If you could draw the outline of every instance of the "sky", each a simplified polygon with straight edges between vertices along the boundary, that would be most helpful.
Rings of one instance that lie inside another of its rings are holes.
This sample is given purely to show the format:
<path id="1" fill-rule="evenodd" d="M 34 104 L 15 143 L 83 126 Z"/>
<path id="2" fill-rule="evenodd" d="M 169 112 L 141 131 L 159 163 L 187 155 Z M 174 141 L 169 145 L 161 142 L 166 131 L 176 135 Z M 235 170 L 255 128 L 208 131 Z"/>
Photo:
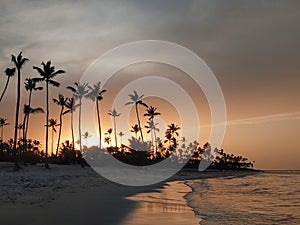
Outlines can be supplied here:
<path id="1" fill-rule="evenodd" d="M 184 1 L 171 0 L 161 1 L 136 1 L 132 0 L 112 1 L 60 1 L 30 0 L 24 1 L 0 0 L 0 71 L 11 66 L 10 55 L 23 51 L 23 55 L 31 60 L 23 68 L 23 79 L 38 76 L 31 66 L 39 66 L 42 61 L 51 60 L 57 69 L 63 69 L 67 72 L 56 79 L 62 84 L 59 89 L 51 88 L 51 98 L 56 97 L 58 93 L 70 94 L 64 88 L 79 80 L 89 65 L 101 55 L 111 49 L 129 42 L 144 40 L 162 40 L 176 43 L 189 49 L 201 57 L 214 73 L 223 91 L 227 112 L 227 128 L 222 147 L 228 152 L 245 156 L 254 161 L 257 168 L 264 169 L 300 169 L 299 159 L 300 107 L 299 101 L 300 93 L 300 68 L 299 64 L 300 52 L 300 16 L 299 12 L 300 2 L 291 0 L 281 1 L 275 0 L 231 1 L 214 0 Z M 194 91 L 195 86 L 182 72 L 168 66 L 148 63 L 125 68 L 115 75 L 115 80 L 108 88 L 112 89 L 127 84 L 117 78 L 119 73 L 134 77 L 138 74 L 145 76 L 160 74 L 166 77 L 172 75 L 173 80 L 186 89 L 195 103 L 203 124 L 203 134 L 201 141 L 205 141 L 207 134 L 206 126 L 210 120 L 209 108 L 203 94 Z M 16 94 L 15 88 L 16 76 L 10 84 L 9 89 L 0 105 L 0 117 L 5 117 L 13 125 Z M 29 136 L 44 140 L 44 115 L 34 115 L 30 127 Z M 45 95 L 41 92 L 33 95 L 33 105 L 44 107 Z M 152 98 L 153 103 L 158 104 L 162 113 L 173 107 Z M 63 137 L 69 138 L 69 122 L 67 117 L 63 131 Z M 59 108 L 51 104 L 51 117 L 58 117 Z M 165 116 L 167 122 L 179 119 L 175 112 Z M 0 90 L 4 87 L 6 78 L 3 72 L 0 76 Z M 13 136 L 12 125 L 5 128 L 5 136 Z M 110 118 L 103 111 L 104 125 L 110 126 Z M 27 93 L 23 89 L 22 96 L 22 106 L 27 100 Z"/>

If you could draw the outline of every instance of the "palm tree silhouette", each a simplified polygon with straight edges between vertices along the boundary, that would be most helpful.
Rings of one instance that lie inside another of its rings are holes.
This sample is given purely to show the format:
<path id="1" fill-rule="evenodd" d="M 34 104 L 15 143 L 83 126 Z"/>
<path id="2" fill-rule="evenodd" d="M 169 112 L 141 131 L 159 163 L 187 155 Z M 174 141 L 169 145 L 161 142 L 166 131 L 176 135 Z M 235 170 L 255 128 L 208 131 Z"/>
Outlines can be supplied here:
<path id="1" fill-rule="evenodd" d="M 99 106 L 99 102 L 104 99 L 103 98 L 102 94 L 106 92 L 105 88 L 103 91 L 101 88 L 101 82 L 97 82 L 99 83 L 93 85 L 93 88 L 92 86 L 88 86 L 88 87 L 90 90 L 90 91 L 86 96 L 86 97 L 91 99 L 94 102 L 96 102 L 96 107 L 98 123 L 99 137 L 99 144 L 101 150 L 101 142 L 102 138 L 101 125 L 100 115 Z"/>
<path id="2" fill-rule="evenodd" d="M 17 161 L 17 140 L 18 132 L 19 114 L 20 107 L 21 89 L 21 69 L 22 67 L 28 59 L 22 56 L 22 52 L 20 52 L 17 57 L 13 55 L 11 56 L 11 60 L 15 65 L 15 66 L 17 69 L 17 74 L 18 78 L 17 83 L 17 95 L 16 108 L 15 121 L 14 140 L 13 150 L 14 150 L 13 156 L 14 160 L 14 166 L 15 166 L 14 170 L 19 170 L 20 167 Z"/>
<path id="3" fill-rule="evenodd" d="M 111 139 L 110 137 L 105 137 L 104 140 L 104 142 L 108 144 L 109 146 Z"/>
<path id="4" fill-rule="evenodd" d="M 156 108 L 152 106 L 151 106 L 149 107 L 148 107 L 146 111 L 148 112 L 144 114 L 144 116 L 148 116 L 150 121 L 151 121 L 151 125 L 154 127 L 152 128 L 154 135 L 155 143 L 156 151 L 158 147 L 157 143 L 157 140 L 156 131 L 160 132 L 159 131 L 155 126 L 158 125 L 154 123 L 154 117 L 162 114 L 158 112 L 157 113 L 157 108 Z M 152 136 L 152 133 L 151 134 Z M 153 139 L 152 140 L 153 142 Z"/>
<path id="5" fill-rule="evenodd" d="M 165 143 L 168 142 L 169 144 L 169 149 L 171 149 L 172 132 L 171 134 L 171 132 L 167 130 L 165 133 L 165 138 L 168 139 L 164 141 Z"/>
<path id="6" fill-rule="evenodd" d="M 144 141 L 142 130 L 141 126 L 140 121 L 138 110 L 138 105 L 142 105 L 146 107 L 146 108 L 148 107 L 147 104 L 146 104 L 142 101 L 142 97 L 143 99 L 144 95 L 139 96 L 135 90 L 134 89 L 133 94 L 129 94 L 128 96 L 130 97 L 131 101 L 126 103 L 125 105 L 135 104 L 135 109 L 138 122 L 138 124 L 139 128 L 142 141 Z"/>
<path id="7" fill-rule="evenodd" d="M 120 113 L 119 113 L 115 110 L 117 109 L 114 109 L 108 113 L 109 115 L 113 117 L 114 123 L 114 129 L 115 141 L 116 147 L 118 147 L 117 142 L 117 134 L 116 121 L 116 117 L 118 117 L 122 114 Z"/>
<path id="8" fill-rule="evenodd" d="M 174 124 L 175 123 L 170 123 L 172 124 L 168 125 L 167 131 L 169 131 L 172 135 L 173 138 L 175 133 L 178 137 L 179 135 L 179 133 L 177 131 L 181 128 L 179 126 Z"/>
<path id="9" fill-rule="evenodd" d="M 1 132 L 0 138 L 1 136 L 1 141 L 4 141 L 4 126 L 11 125 L 5 121 L 7 121 L 8 120 L 4 118 L 0 118 L 0 122 Z"/>
<path id="10" fill-rule="evenodd" d="M 72 144 L 73 148 L 75 148 L 74 137 L 74 133 L 73 118 L 73 114 L 75 110 L 79 105 L 75 105 L 75 101 L 73 97 L 72 98 L 68 98 L 67 103 L 66 101 L 65 107 L 68 109 L 62 114 L 64 115 L 68 113 L 72 114 L 71 115 L 71 126 L 72 140 Z"/>
<path id="11" fill-rule="evenodd" d="M 89 135 L 88 131 L 87 131 L 82 135 L 83 137 L 86 141 L 86 148 L 87 146 L 87 141 L 89 137 L 91 137 L 91 135 Z"/>
<path id="12" fill-rule="evenodd" d="M 59 106 L 60 106 L 61 110 L 60 108 L 59 121 L 59 125 L 60 123 L 59 128 L 58 139 L 57 146 L 56 150 L 55 157 L 57 157 L 60 143 L 61 134 L 62 130 L 63 120 L 62 115 L 63 117 L 64 108 L 66 104 L 66 103 L 68 100 L 68 98 L 66 98 L 61 94 L 60 93 L 57 99 L 53 99 L 53 102 Z"/>
<path id="13" fill-rule="evenodd" d="M 1 102 L 4 95 L 6 91 L 11 77 L 15 75 L 16 68 L 8 68 L 4 71 L 6 76 L 7 76 L 7 80 L 3 91 L 0 98 L 0 102 Z"/>
<path id="14" fill-rule="evenodd" d="M 156 131 L 159 132 L 159 129 L 155 127 L 157 126 L 155 125 L 158 125 L 158 123 L 155 124 L 153 120 L 151 120 L 147 122 L 149 124 L 144 127 L 148 129 L 147 133 L 149 133 L 147 134 L 151 133 L 152 147 L 154 147 L 154 136 L 155 136 L 155 143 L 156 141 L 156 135 L 152 135 L 154 134 L 153 133 L 155 134 Z"/>
<path id="15" fill-rule="evenodd" d="M 32 79 L 36 82 L 40 82 L 45 81 L 46 85 L 46 125 L 47 123 L 46 130 L 46 147 L 45 145 L 46 151 L 45 166 L 48 170 L 50 168 L 48 164 L 48 159 L 47 161 L 48 153 L 48 134 L 49 110 L 49 84 L 55 87 L 59 87 L 60 85 L 60 83 L 53 80 L 53 78 L 60 74 L 62 74 L 66 72 L 63 70 L 59 70 L 55 71 L 55 67 L 51 65 L 51 61 L 49 61 L 45 63 L 43 61 L 42 64 L 43 68 L 38 68 L 40 67 L 33 66 L 33 70 L 34 69 L 38 72 L 41 77 L 42 78 L 34 78 Z"/>
<path id="16" fill-rule="evenodd" d="M 57 120 L 55 119 L 50 118 L 48 123 L 49 124 L 45 126 L 52 128 L 52 131 L 51 138 L 52 136 L 51 141 L 52 139 L 51 144 L 52 144 L 51 147 L 51 156 L 53 156 L 54 148 L 53 149 L 54 141 L 54 132 L 56 133 L 57 131 L 55 127 L 59 126 L 61 125 L 57 124 Z"/>
<path id="17" fill-rule="evenodd" d="M 137 140 L 137 134 L 140 130 L 139 126 L 137 125 L 139 124 L 134 124 L 136 125 L 132 126 L 132 129 L 130 131 L 134 133 L 135 133 L 135 137 Z"/>
<path id="18" fill-rule="evenodd" d="M 18 124 L 17 128 L 19 132 L 18 135 L 21 140 L 21 132 L 22 132 L 24 128 L 23 123 L 18 123 Z"/>
<path id="19" fill-rule="evenodd" d="M 25 104 L 24 107 L 23 111 L 24 115 L 23 124 L 23 141 L 26 142 L 27 135 L 26 134 L 27 131 L 26 130 L 27 126 L 26 128 L 26 118 L 28 119 L 30 114 L 44 113 L 44 110 L 41 108 L 40 107 L 36 108 L 31 108 L 29 105 Z"/>
<path id="20" fill-rule="evenodd" d="M 38 87 L 36 86 L 36 82 L 32 79 L 27 77 L 24 83 L 26 92 L 27 91 L 29 91 L 28 104 L 28 108 L 31 109 L 31 105 L 32 93 L 34 91 L 39 91 L 43 89 L 42 87 Z M 28 131 L 29 122 L 30 112 L 27 114 L 25 114 L 24 121 L 24 132 L 23 136 L 24 140 L 26 140 Z M 30 111 L 32 110 L 27 110 Z M 33 111 L 32 113 L 34 113 Z"/>
<path id="21" fill-rule="evenodd" d="M 176 149 L 177 143 L 175 136 L 176 133 L 176 136 L 179 136 L 179 133 L 177 132 L 180 128 L 179 126 L 174 124 L 175 123 L 171 123 L 170 126 L 169 124 L 166 132 L 166 137 L 169 141 L 169 145 L 171 140 L 173 143 L 173 147 L 175 147 Z"/>
<path id="22" fill-rule="evenodd" d="M 110 128 L 106 131 L 108 132 L 104 134 L 108 134 L 111 139 L 112 130 L 113 132 L 112 128 Z"/>
<path id="23" fill-rule="evenodd" d="M 117 134 L 120 136 L 121 145 L 122 147 L 122 137 L 125 135 L 122 131 Z"/>
<path id="24" fill-rule="evenodd" d="M 82 98 L 86 96 L 88 94 L 88 90 L 86 89 L 88 85 L 88 83 L 84 83 L 82 84 L 79 82 L 75 82 L 75 88 L 70 86 L 67 87 L 67 89 L 71 90 L 73 93 L 75 99 L 78 100 L 79 100 L 79 114 L 78 118 L 79 122 L 79 131 L 80 151 L 82 151 L 82 147 L 81 130 L 81 116 L 82 102 Z"/>

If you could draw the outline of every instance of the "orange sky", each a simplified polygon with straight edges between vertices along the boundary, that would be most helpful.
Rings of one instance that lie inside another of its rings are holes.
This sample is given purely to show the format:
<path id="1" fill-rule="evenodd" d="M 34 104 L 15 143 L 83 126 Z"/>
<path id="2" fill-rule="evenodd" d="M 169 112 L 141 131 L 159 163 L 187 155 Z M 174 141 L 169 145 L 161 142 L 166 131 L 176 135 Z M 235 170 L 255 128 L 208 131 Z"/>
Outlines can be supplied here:
<path id="1" fill-rule="evenodd" d="M 28 1 L 26 5 L 19 2 L 3 1 L 0 4 L 1 19 L 0 24 L 0 67 L 1 71 L 10 66 L 10 54 L 17 54 L 21 49 L 30 60 L 23 68 L 23 79 L 37 76 L 31 66 L 39 66 L 41 61 L 52 60 L 57 69 L 65 69 L 67 73 L 56 78 L 61 84 L 60 88 L 50 88 L 51 99 L 59 93 L 71 96 L 64 88 L 79 80 L 84 72 L 95 59 L 105 52 L 121 44 L 134 41 L 148 39 L 171 41 L 187 47 L 204 59 L 217 78 L 223 91 L 226 103 L 228 124 L 222 147 L 228 152 L 245 156 L 254 161 L 257 168 L 266 169 L 300 169 L 298 160 L 300 156 L 299 142 L 300 124 L 300 109 L 299 98 L 300 70 L 299 66 L 300 50 L 299 40 L 300 32 L 297 28 L 300 22 L 298 1 L 250 1 L 243 3 L 232 1 L 191 1 L 187 2 L 177 1 L 127 1 L 120 3 L 108 1 L 91 1 L 88 5 L 78 2 L 70 4 L 68 0 L 62 2 Z M 108 90 L 102 103 L 102 116 L 105 129 L 111 126 L 111 121 L 107 113 L 114 97 L 122 87 L 138 77 L 159 75 L 172 80 L 184 88 L 194 102 L 198 111 L 201 124 L 200 142 L 205 142 L 209 134 L 210 113 L 207 101 L 201 90 L 182 72 L 175 68 L 160 64 L 143 63 L 125 68 L 117 73 L 105 86 Z M 9 89 L 0 105 L 0 117 L 6 117 L 11 124 L 14 124 L 16 76 L 11 81 Z M 45 115 L 33 115 L 31 119 L 29 136 L 44 141 L 44 133 Z M 174 108 L 160 100 L 146 97 L 145 101 L 158 107 L 165 121 L 178 121 Z M 33 93 L 33 106 L 45 107 L 45 92 Z M 69 125 L 69 115 L 65 115 L 62 139 L 70 138 Z M 50 117 L 58 118 L 59 108 L 51 103 Z M 5 128 L 5 137 L 11 137 L 13 133 L 11 125 Z M 2 74 L 0 78 L 0 91 L 4 86 L 6 77 Z M 23 88 L 22 95 L 22 106 L 27 100 L 27 94 Z M 135 123 L 135 118 L 133 114 L 128 122 Z M 96 142 L 93 133 L 90 142 Z M 121 117 L 117 120 L 122 123 Z"/>

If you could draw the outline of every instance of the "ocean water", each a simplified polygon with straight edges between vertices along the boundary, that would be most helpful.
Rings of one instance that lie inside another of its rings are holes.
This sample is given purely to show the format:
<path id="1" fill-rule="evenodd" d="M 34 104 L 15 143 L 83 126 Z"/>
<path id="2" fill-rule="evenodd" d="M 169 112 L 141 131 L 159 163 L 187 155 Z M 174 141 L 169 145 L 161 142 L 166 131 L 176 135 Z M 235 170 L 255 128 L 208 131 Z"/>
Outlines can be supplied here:
<path id="1" fill-rule="evenodd" d="M 300 224 L 300 171 L 268 171 L 246 176 L 232 176 L 220 178 L 212 178 L 197 180 L 187 181 L 187 185 L 191 187 L 193 191 L 189 193 L 185 196 L 190 207 L 192 207 L 195 213 L 199 218 L 200 224 L 290 224 Z"/>

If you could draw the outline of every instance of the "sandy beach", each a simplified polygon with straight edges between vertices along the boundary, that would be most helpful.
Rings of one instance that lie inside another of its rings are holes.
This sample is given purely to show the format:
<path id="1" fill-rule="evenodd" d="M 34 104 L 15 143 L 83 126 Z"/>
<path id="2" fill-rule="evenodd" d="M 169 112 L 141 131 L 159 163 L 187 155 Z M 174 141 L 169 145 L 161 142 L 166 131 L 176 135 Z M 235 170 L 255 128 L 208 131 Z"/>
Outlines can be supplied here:
<path id="1" fill-rule="evenodd" d="M 12 172 L 12 166 L 8 163 L 1 163 L 0 178 L 0 189 L 1 193 L 0 202 L 0 215 L 2 224 L 18 225 L 19 224 L 45 225 L 60 224 L 68 225 L 95 224 L 115 225 L 156 224 L 191 224 L 198 224 L 201 219 L 194 215 L 192 208 L 188 207 L 187 203 L 184 196 L 191 191 L 190 187 L 184 184 L 184 181 L 190 179 L 202 179 L 219 176 L 232 176 L 231 172 L 208 172 L 202 173 L 189 171 L 181 172 L 169 179 L 168 182 L 150 186 L 140 187 L 132 187 L 121 185 L 111 182 L 97 174 L 89 166 L 83 169 L 78 165 L 62 166 L 64 165 L 51 165 L 51 170 L 47 170 L 41 165 L 31 165 L 18 172 Z M 243 176 L 244 172 L 239 174 Z"/>

